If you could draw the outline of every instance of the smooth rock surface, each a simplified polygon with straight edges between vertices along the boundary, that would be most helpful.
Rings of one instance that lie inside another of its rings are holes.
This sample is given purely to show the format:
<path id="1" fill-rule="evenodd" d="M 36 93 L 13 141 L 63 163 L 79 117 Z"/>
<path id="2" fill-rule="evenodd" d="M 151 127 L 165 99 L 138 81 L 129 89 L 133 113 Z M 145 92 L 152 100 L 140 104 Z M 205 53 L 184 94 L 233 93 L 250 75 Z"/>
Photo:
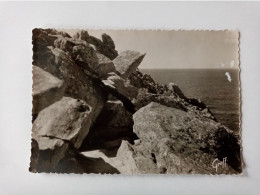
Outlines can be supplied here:
<path id="1" fill-rule="evenodd" d="M 79 148 L 83 140 L 88 133 L 91 125 L 92 116 L 95 111 L 88 105 L 84 101 L 75 99 L 68 97 L 64 97 L 59 101 L 46 108 L 40 112 L 37 118 L 34 122 L 32 131 L 34 135 L 43 137 L 47 137 L 54 138 L 67 141 L 72 144 L 75 148 Z"/>
<path id="2" fill-rule="evenodd" d="M 115 65 L 116 69 L 121 75 L 121 77 L 125 79 L 128 78 L 131 73 L 135 71 L 142 61 L 145 55 L 135 51 L 126 50 L 126 51 L 121 52 L 113 61 Z"/>
<path id="3" fill-rule="evenodd" d="M 36 66 L 33 66 L 32 70 L 33 74 L 33 87 L 32 91 L 33 101 L 33 107 L 32 114 L 36 114 L 40 112 L 41 110 L 55 102 L 61 99 L 64 93 L 64 82 L 61 80 L 55 77 L 49 73 Z"/>

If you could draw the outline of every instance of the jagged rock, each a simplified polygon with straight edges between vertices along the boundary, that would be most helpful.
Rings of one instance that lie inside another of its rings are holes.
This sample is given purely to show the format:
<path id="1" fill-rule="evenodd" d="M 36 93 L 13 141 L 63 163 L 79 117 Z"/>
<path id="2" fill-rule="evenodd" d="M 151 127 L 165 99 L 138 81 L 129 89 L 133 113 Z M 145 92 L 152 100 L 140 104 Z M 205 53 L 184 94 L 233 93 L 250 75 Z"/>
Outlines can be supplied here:
<path id="1" fill-rule="evenodd" d="M 72 37 L 75 39 L 82 40 L 86 41 L 89 36 L 88 32 L 84 30 L 82 30 L 78 32 Z"/>
<path id="2" fill-rule="evenodd" d="M 119 147 L 122 139 L 133 138 L 134 140 L 134 135 L 132 129 L 133 123 L 132 114 L 128 112 L 121 101 L 108 101 L 99 115 L 94 125 L 87 136 L 82 145 L 81 150 L 88 149 L 98 148 L 102 148 Z"/>
<path id="3" fill-rule="evenodd" d="M 145 55 L 135 51 L 126 50 L 126 51 L 121 52 L 113 61 L 115 65 L 116 69 L 121 75 L 122 78 L 128 78 L 131 73 L 135 71 L 136 71 L 137 68 L 142 61 Z"/>
<path id="4" fill-rule="evenodd" d="M 111 72 L 115 72 L 115 67 L 113 62 L 108 58 L 102 54 L 97 53 L 98 63 L 98 64 L 94 69 L 94 71 L 98 73 L 101 76 L 107 75 L 106 74 Z"/>
<path id="5" fill-rule="evenodd" d="M 241 163 L 238 136 L 225 127 L 208 118 L 202 117 L 198 117 L 193 113 L 189 113 L 173 108 L 168 107 L 155 103 L 151 103 L 137 111 L 134 115 L 134 131 L 140 139 L 142 141 L 137 145 L 133 145 L 128 150 L 132 150 L 134 155 L 129 157 L 118 155 L 119 158 L 123 160 L 125 164 L 129 163 L 125 159 L 132 159 L 131 164 L 136 164 L 137 172 L 141 173 L 145 172 L 150 173 L 149 169 L 142 170 L 144 169 L 137 165 L 141 162 L 151 162 L 151 158 L 157 167 L 154 172 L 177 174 L 188 174 L 193 173 L 206 174 L 237 173 L 241 172 L 240 161 Z M 227 157 L 227 166 L 219 168 L 217 172 L 211 164 L 217 159 L 221 160 Z M 154 165 L 149 165 L 153 171 L 154 169 Z M 127 154 L 126 150 L 120 154 Z M 139 160 L 144 157 L 148 159 L 143 159 Z"/>
<path id="6" fill-rule="evenodd" d="M 88 133 L 90 127 L 92 123 L 92 118 L 94 114 L 95 110 L 94 110 L 88 105 L 84 101 L 75 99 L 68 97 L 64 97 L 60 100 L 40 112 L 37 118 L 34 122 L 32 132 L 33 130 L 33 138 L 34 134 L 38 136 L 45 137 L 60 139 L 68 142 L 76 148 L 79 148 L 83 140 Z"/>
<path id="7" fill-rule="evenodd" d="M 85 68 L 87 68 L 87 69 L 95 72 L 95 67 L 99 66 L 98 65 L 98 58 L 96 54 L 96 53 L 93 48 L 85 45 L 78 45 L 73 47 L 73 53 L 75 57 L 75 61 L 76 63 L 81 65 Z"/>
<path id="8" fill-rule="evenodd" d="M 103 43 L 107 45 L 113 49 L 115 49 L 115 44 L 111 37 L 105 33 L 103 34 L 102 35 L 102 39 Z"/>
<path id="9" fill-rule="evenodd" d="M 66 52 L 68 52 L 72 54 L 73 48 L 74 46 L 81 45 L 87 46 L 87 43 L 85 41 L 81 40 L 76 40 L 71 38 L 59 36 L 54 42 L 54 45 L 55 47 L 60 49 Z"/>
<path id="10" fill-rule="evenodd" d="M 33 88 L 32 92 L 33 100 L 33 107 L 32 114 L 36 114 L 40 112 L 41 110 L 55 102 L 61 99 L 64 93 L 64 82 L 61 80 L 55 77 L 49 73 L 36 66 L 33 66 Z"/>
<path id="11" fill-rule="evenodd" d="M 184 99 L 187 98 L 185 96 L 178 86 L 179 85 L 177 85 L 174 83 L 169 83 L 168 87 L 169 89 L 170 90 L 177 94 L 178 94 L 178 96 Z"/>
<path id="12" fill-rule="evenodd" d="M 138 91 L 138 95 L 136 97 L 132 102 L 135 106 L 136 110 L 138 110 L 143 107 L 147 105 L 152 102 L 156 102 L 166 106 L 178 109 L 185 111 L 188 111 L 189 107 L 185 105 L 183 100 L 175 96 L 166 94 L 156 94 L 150 93 L 145 89 L 143 89 Z"/>
<path id="13" fill-rule="evenodd" d="M 48 47 L 47 50 L 43 56 L 46 58 L 42 58 L 36 61 L 35 65 L 40 67 L 46 71 L 52 74 L 59 79 L 64 80 L 65 88 L 65 92 L 66 96 L 74 97 L 76 99 L 82 99 L 92 107 L 97 110 L 101 111 L 102 108 L 106 100 L 106 94 L 100 87 L 98 83 L 87 75 L 82 67 L 77 65 L 67 52 L 65 52 L 58 48 Z"/>
<path id="14" fill-rule="evenodd" d="M 111 91 L 115 91 L 119 94 L 125 97 L 130 100 L 132 100 L 137 97 L 138 93 L 138 89 L 134 87 L 128 82 L 120 77 L 114 73 L 110 73 L 108 77 L 106 79 L 102 80 L 103 84 L 109 88 L 110 88 Z"/>
<path id="15" fill-rule="evenodd" d="M 130 84 L 138 88 L 146 88 L 149 93 L 158 94 L 164 94 L 167 89 L 162 85 L 155 83 L 155 82 L 150 75 L 143 73 L 139 71 L 134 71 L 133 74 L 132 72 L 128 78 L 130 80 Z"/>
<path id="16" fill-rule="evenodd" d="M 89 36 L 86 41 L 90 44 L 93 44 L 96 48 L 97 51 L 102 54 L 106 56 L 110 59 L 112 60 L 116 58 L 118 56 L 118 52 L 114 49 L 109 46 L 110 45 L 105 44 L 99 39 L 95 37 L 91 36 Z"/>
<path id="17" fill-rule="evenodd" d="M 124 105 L 128 110 L 129 112 L 134 113 L 135 111 L 134 104 L 133 106 L 132 100 L 133 100 L 137 97 L 138 93 L 138 89 L 129 84 L 129 82 L 128 81 L 123 79 L 114 73 L 109 73 L 107 77 L 106 78 L 102 80 L 103 87 L 107 92 L 111 94 L 115 97 L 122 101 Z"/>
<path id="18" fill-rule="evenodd" d="M 90 36 L 87 31 L 83 31 L 85 30 L 77 32 L 74 36 L 74 39 L 80 39 L 85 41 L 90 44 L 94 46 L 97 51 L 112 60 L 116 58 L 118 56 L 118 52 L 116 51 L 114 46 L 113 45 L 113 41 L 111 37 L 108 38 L 106 35 L 104 39 L 102 38 L 104 42 L 103 42 L 99 39 L 93 36 Z M 108 39 L 110 38 L 111 40 Z"/>

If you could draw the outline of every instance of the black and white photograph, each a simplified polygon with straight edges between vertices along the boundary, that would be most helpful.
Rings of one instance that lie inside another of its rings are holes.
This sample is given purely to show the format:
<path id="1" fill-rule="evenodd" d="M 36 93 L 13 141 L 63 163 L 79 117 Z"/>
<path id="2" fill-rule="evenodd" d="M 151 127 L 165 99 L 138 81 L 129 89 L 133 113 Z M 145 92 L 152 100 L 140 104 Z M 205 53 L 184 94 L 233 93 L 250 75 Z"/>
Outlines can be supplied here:
<path id="1" fill-rule="evenodd" d="M 34 173 L 125 174 L 129 175 L 152 174 L 200 174 L 213 175 L 226 174 L 230 175 L 242 173 L 243 165 L 241 137 L 239 36 L 239 31 L 225 29 L 219 30 L 110 30 L 35 28 L 32 31 L 32 78 L 33 82 L 32 91 L 32 130 L 30 166 L 29 171 Z"/>

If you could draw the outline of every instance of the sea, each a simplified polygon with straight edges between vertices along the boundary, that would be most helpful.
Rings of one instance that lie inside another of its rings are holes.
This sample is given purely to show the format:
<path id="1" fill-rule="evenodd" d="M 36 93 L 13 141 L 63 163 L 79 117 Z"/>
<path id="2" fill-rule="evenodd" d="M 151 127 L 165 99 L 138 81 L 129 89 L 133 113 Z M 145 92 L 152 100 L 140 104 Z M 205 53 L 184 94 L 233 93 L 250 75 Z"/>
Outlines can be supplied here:
<path id="1" fill-rule="evenodd" d="M 168 85 L 169 82 L 172 82 L 178 85 L 186 97 L 194 98 L 202 100 L 209 108 L 219 122 L 236 132 L 238 132 L 240 128 L 240 94 L 239 69 L 141 69 L 140 71 L 144 73 L 150 74 L 154 80 L 158 83 L 164 84 Z"/>

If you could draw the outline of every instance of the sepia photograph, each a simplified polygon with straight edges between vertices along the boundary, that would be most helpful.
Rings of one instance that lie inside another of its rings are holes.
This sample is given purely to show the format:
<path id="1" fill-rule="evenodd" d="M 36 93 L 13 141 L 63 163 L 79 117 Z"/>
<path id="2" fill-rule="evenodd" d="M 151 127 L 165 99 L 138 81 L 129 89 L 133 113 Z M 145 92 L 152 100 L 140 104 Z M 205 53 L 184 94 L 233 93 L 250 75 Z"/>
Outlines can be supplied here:
<path id="1" fill-rule="evenodd" d="M 119 174 L 135 175 L 146 174 L 205 174 L 210 175 L 229 174 L 241 174 L 243 166 L 241 142 L 240 79 L 239 46 L 239 32 L 234 30 L 112 30 L 34 28 L 32 32 L 32 78 L 33 82 L 32 91 L 32 122 L 31 155 L 29 171 L 35 173 L 70 173 Z"/>

